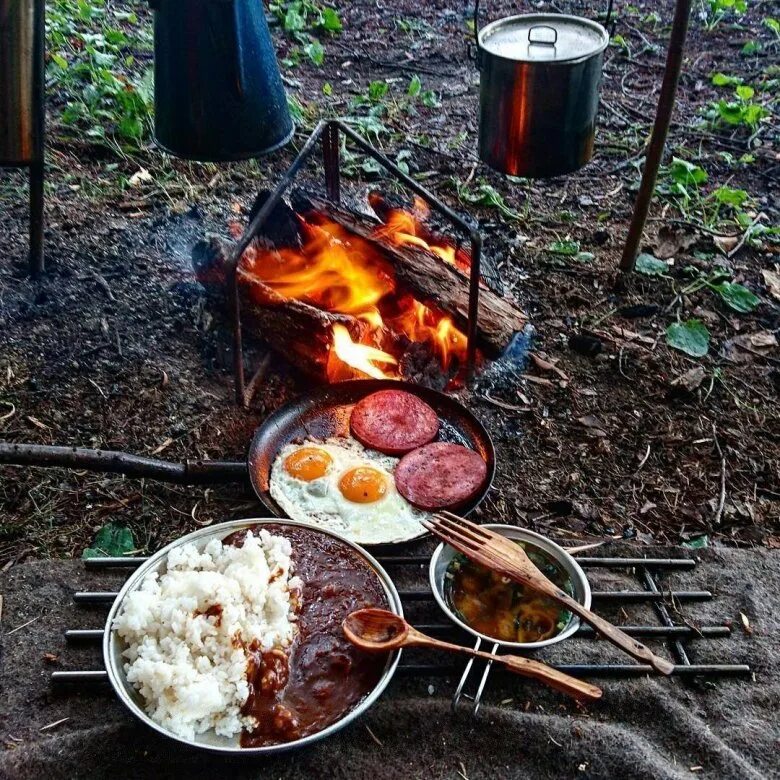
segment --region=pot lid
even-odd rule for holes
[[[482,49],[491,54],[510,60],[530,62],[565,62],[582,59],[599,53],[605,49],[609,41],[609,37],[605,29],[597,23],[580,17],[558,14],[532,14],[510,17],[492,22],[480,31],[479,40]]]

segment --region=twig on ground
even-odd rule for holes
[[[718,505],[712,523],[716,526],[720,524],[724,508],[726,493],[726,461],[718,440],[715,423],[712,426],[714,443],[719,456],[721,458],[720,491]]]

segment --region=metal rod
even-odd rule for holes
[[[677,569],[695,569],[696,561],[692,559],[641,558],[577,558],[578,563],[585,568],[629,568],[641,566],[652,568]],[[137,567],[148,559],[144,557],[130,557],[126,558],[103,557],[84,560],[87,569],[116,568],[114,567],[130,568]],[[431,559],[429,555],[375,555],[378,561],[386,565],[427,565]]]
[[[452,698],[451,708],[454,712],[463,694],[464,688],[469,677],[472,668],[476,659],[473,655],[469,659],[464,668],[456,690]],[[477,637],[473,648],[476,652],[480,649],[482,641],[481,637]]]
[[[644,170],[620,264],[620,270],[627,273],[633,270],[654,191],[671,120],[683,58],[692,0],[677,0],[669,43],[665,70],[652,134],[646,156]]]
[[[247,398],[243,356],[243,343],[240,298],[238,282],[238,267],[242,256],[300,169],[311,154],[327,123],[321,120],[301,149],[298,155],[282,177],[277,186],[249,224],[238,241],[228,262],[228,267],[231,309],[233,324],[233,356],[236,403],[245,409],[249,403]]]
[[[336,205],[340,204],[340,146],[338,125],[329,122],[322,136],[323,162],[327,194],[330,201]]]
[[[552,668],[577,677],[612,677],[627,678],[658,675],[650,665],[588,664],[551,664]],[[699,675],[724,676],[749,676],[753,672],[748,664],[692,664],[690,665],[675,665],[672,676],[692,677]],[[102,683],[109,681],[106,670],[74,670],[72,671],[56,671],[51,674],[51,682],[55,684]],[[450,665],[426,664],[401,664],[398,668],[399,672],[421,676],[448,675],[457,672],[458,667]],[[499,668],[500,674],[512,674]]]
[[[682,558],[678,559],[666,558],[615,558],[579,557],[575,556],[575,558],[580,565],[584,567],[603,568],[623,568],[640,566],[654,568],[694,569],[696,566],[696,560]]]
[[[44,198],[45,98],[45,0],[35,0],[34,34],[33,41],[33,114],[34,126],[32,130],[34,157],[29,169],[30,180],[29,203],[29,240],[30,244],[29,267],[31,275],[36,276],[42,274],[45,268],[44,249]]]
[[[104,629],[70,629],[65,631],[65,636],[66,642],[72,643],[93,642],[102,642],[104,635]]]
[[[104,670],[76,670],[72,671],[58,671],[52,672],[50,680],[54,684],[94,683],[101,683],[108,682],[108,673]]]
[[[658,638],[681,637],[687,639],[700,639],[723,638],[730,636],[731,630],[729,626],[707,626],[695,628],[683,625],[667,626],[631,625],[633,626],[620,626],[621,630],[630,636],[641,638]],[[104,629],[70,629],[65,631],[65,638],[67,642],[101,642],[104,635]],[[463,629],[451,623],[415,623],[415,628],[424,633],[462,633]],[[593,639],[600,636],[589,626],[581,626],[574,636],[584,639]]]
[[[679,638],[675,638],[669,643],[678,663],[690,665],[690,661],[683,645]],[[664,602],[654,602],[653,607],[664,625],[672,628],[675,624]],[[655,581],[651,574],[646,570],[642,570],[642,579],[648,591],[657,594],[659,590]]]
[[[693,601],[708,600],[712,598],[712,593],[708,591],[672,591],[655,593],[646,591],[593,591],[592,599],[600,601],[635,603],[663,601],[666,597],[680,601]],[[75,602],[81,604],[97,604],[111,602],[116,598],[118,592],[96,591],[75,592],[73,596]],[[422,601],[431,599],[431,591],[427,588],[412,588],[414,589],[399,590],[399,597],[411,601]]]

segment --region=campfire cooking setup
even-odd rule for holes
[[[695,646],[730,637],[730,622],[697,618],[696,609],[717,597],[712,590],[667,585],[668,578],[695,573],[694,557],[611,556],[611,541],[575,546],[505,523],[488,501],[498,462],[494,442],[469,400],[480,383],[523,371],[533,336],[532,317],[495,282],[492,261],[475,218],[454,210],[342,119],[319,121],[275,186],[256,193],[245,224],[201,237],[191,250],[192,271],[211,310],[230,332],[236,413],[255,414],[263,386],[277,368],[297,378],[298,397],[257,418],[245,460],[169,460],[127,452],[54,444],[0,442],[0,464],[91,471],[189,485],[242,483],[257,503],[257,516],[222,521],[184,536],[149,556],[88,558],[73,602],[94,616],[92,628],[64,627],[68,648],[92,648],[94,665],[51,671],[51,691],[59,696],[110,685],[122,705],[147,728],[193,749],[243,756],[280,754],[330,737],[358,719],[401,679],[451,699],[453,712],[476,715],[491,691],[552,689],[557,706],[571,698],[597,712],[620,682],[653,675],[656,688],[693,681],[751,676],[751,666],[727,653],[720,662],[697,663]],[[282,148],[295,134],[262,3],[245,0],[155,0],[156,134],[160,148],[186,159],[220,161],[253,158]],[[523,14],[481,24],[479,1],[474,7],[474,59],[480,74],[479,158],[497,172],[524,177],[559,177],[583,167],[593,155],[604,52],[610,40],[612,3],[601,22],[560,14]],[[0,48],[0,163],[31,168],[31,269],[42,273],[43,135],[41,105],[42,3],[0,3],[0,31],[13,33],[14,46]],[[657,116],[621,269],[633,267],[671,115],[690,3],[679,0]],[[346,149],[356,150],[383,170],[382,184],[347,193],[342,177]],[[120,572],[128,576],[112,591],[90,585],[91,579]],[[636,624],[627,610],[649,606],[655,620]]]

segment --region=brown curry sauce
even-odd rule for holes
[[[388,600],[378,576],[351,547],[328,535],[298,527],[263,525],[264,530],[290,539],[295,573],[303,582],[297,634],[289,655],[277,650],[263,652],[258,648],[249,648],[251,657],[249,672],[250,694],[241,714],[255,717],[258,724],[255,730],[241,734],[241,747],[259,747],[292,741],[321,731],[353,709],[379,682],[387,662],[387,654],[368,654],[355,648],[343,635],[341,624],[349,612],[368,607],[389,608]],[[240,544],[247,531],[241,531],[225,539],[224,544]]]

